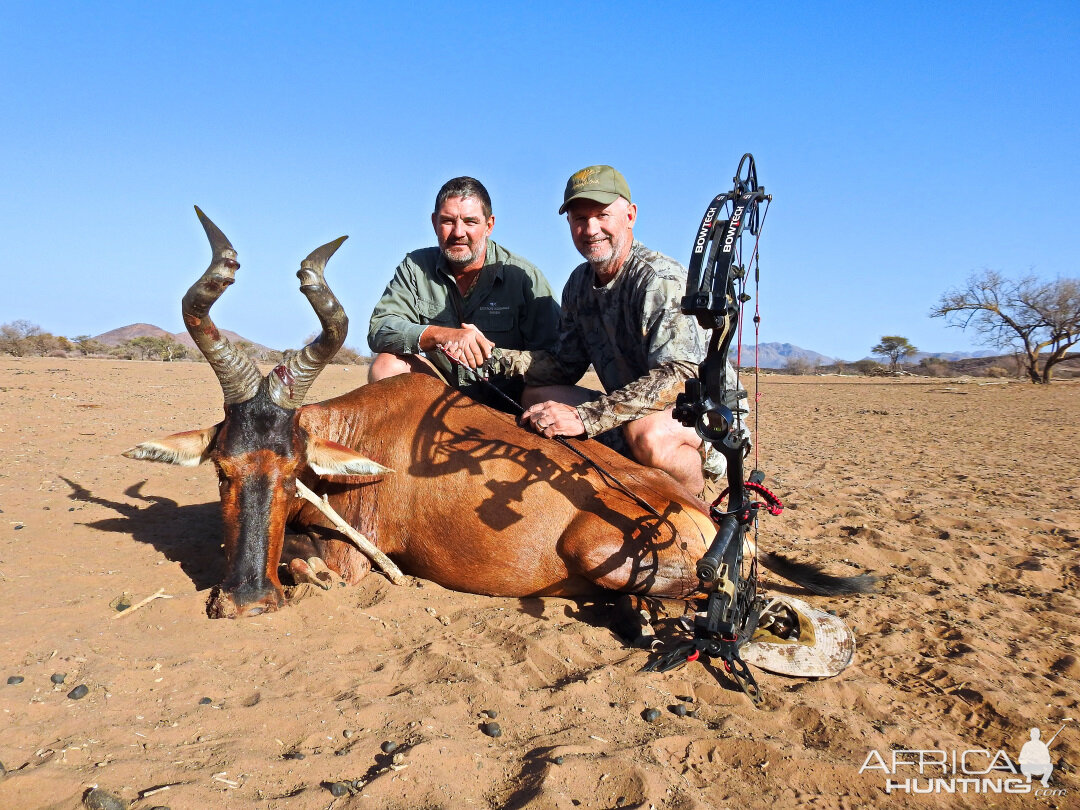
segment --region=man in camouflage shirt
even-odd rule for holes
[[[368,337],[369,348],[377,353],[369,370],[369,382],[407,372],[436,374],[468,395],[495,407],[505,407],[504,401],[476,382],[471,371],[486,361],[495,346],[512,349],[545,349],[553,347],[560,311],[546,279],[535,266],[489,239],[494,223],[489,194],[480,182],[468,176],[450,179],[437,194],[432,220],[439,246],[412,251],[403,259],[371,316]],[[516,401],[524,387],[520,379],[496,378],[492,382]],[[441,345],[451,345],[465,367],[453,365],[439,349]]]
[[[676,261],[632,239],[637,210],[624,177],[612,167],[603,165],[584,168],[568,180],[560,213],[566,212],[573,242],[587,261],[575,268],[564,287],[557,345],[552,351],[505,351],[496,360],[511,373],[523,375],[527,385],[522,420],[544,435],[590,436],[643,463],[666,471],[694,492],[703,491],[703,450],[711,475],[723,473],[723,457],[710,446],[705,447],[694,429],[683,426],[671,417],[671,410],[687,379],[694,377],[707,349],[707,338],[695,320],[679,311],[688,272]],[[604,396],[574,385],[592,364],[604,388]],[[734,371],[728,368],[728,385],[735,387]]]

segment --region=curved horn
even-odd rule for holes
[[[235,349],[227,339],[221,335],[208,314],[211,307],[234,280],[235,272],[240,266],[236,259],[236,252],[226,237],[196,205],[196,212],[208,237],[213,253],[211,263],[205,272],[189,289],[182,301],[182,314],[185,325],[194,342],[214,370],[223,390],[225,404],[230,405],[246,401],[254,397],[263,377],[251,358]]]
[[[300,352],[290,354],[283,363],[276,367],[268,378],[269,394],[273,402],[284,408],[293,409],[300,407],[311,385],[344,343],[348,329],[348,319],[342,306],[324,280],[325,263],[348,237],[343,236],[311,252],[302,263],[297,275],[301,282],[300,290],[307,297],[322,325],[322,333]]]

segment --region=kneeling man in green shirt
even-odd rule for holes
[[[560,309],[543,274],[531,263],[489,240],[495,221],[488,192],[477,179],[461,176],[445,183],[437,194],[432,222],[439,246],[412,251],[404,258],[371,315],[367,343],[376,354],[369,372],[369,382],[407,372],[435,374],[470,396],[495,407],[505,407],[498,397],[473,380],[473,374],[451,363],[437,347],[450,344],[466,366],[477,369],[491,356],[492,348],[546,350],[555,347]],[[522,380],[496,376],[491,382],[516,401],[522,394]]]

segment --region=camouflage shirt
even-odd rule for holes
[[[545,349],[554,347],[559,309],[546,278],[535,266],[488,239],[485,263],[472,289],[463,297],[438,246],[411,251],[397,267],[393,277],[371,315],[367,342],[372,351],[400,354],[420,354],[419,339],[429,324],[460,329],[462,323],[472,323],[498,347],[510,349]],[[448,382],[476,399],[486,400],[483,389],[471,382],[471,375],[460,367],[454,367],[440,351],[425,354]],[[521,394],[510,386],[507,392],[516,398]]]
[[[620,273],[606,286],[595,287],[594,273],[587,261],[575,268],[564,287],[557,345],[553,351],[502,352],[512,373],[523,374],[528,385],[575,384],[592,364],[607,394],[576,408],[588,436],[595,436],[612,428],[672,406],[686,380],[697,375],[697,365],[706,357],[707,337],[694,319],[681,313],[680,302],[685,292],[687,271],[674,259],[649,249],[635,240]],[[729,383],[733,383],[733,372],[729,369]]]

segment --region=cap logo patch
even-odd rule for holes
[[[573,175],[571,182],[575,189],[588,185],[595,185],[599,184],[599,179],[594,176],[599,172],[596,168],[590,167],[581,170]]]

